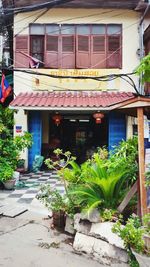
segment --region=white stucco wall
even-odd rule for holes
[[[15,123],[14,130],[14,136],[21,135],[25,132],[28,131],[28,124],[27,117],[27,113],[24,112],[24,110],[18,110],[17,113],[14,114]],[[21,152],[20,157],[21,159],[25,159],[25,168],[27,168],[28,164],[28,151],[26,148],[25,150]],[[21,133],[17,133],[16,128],[17,126],[21,126],[22,127],[21,129]]]

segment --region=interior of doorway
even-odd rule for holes
[[[94,152],[97,151],[98,147],[108,146],[108,119],[106,115],[105,115],[100,124],[96,124],[96,122],[92,115],[82,116],[84,115],[70,115],[64,116],[62,114],[62,122],[58,125],[55,124],[51,116],[49,119],[49,157],[52,157],[54,149],[59,148],[65,151],[70,151],[76,158],[78,163],[82,163],[86,160],[91,157]]]

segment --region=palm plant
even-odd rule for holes
[[[114,169],[108,167],[110,166],[105,161],[101,160],[98,154],[96,154],[91,164],[87,165],[87,175],[81,178],[85,181],[83,185],[78,185],[73,189],[71,190],[70,194],[75,194],[77,197],[77,202],[83,207],[85,207],[85,209],[90,210],[96,207],[111,208],[117,208],[117,206],[122,196],[121,196],[120,192],[124,184],[126,171],[125,171],[124,167],[120,166]]]

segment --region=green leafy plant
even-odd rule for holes
[[[122,225],[120,221],[117,222],[113,228],[113,232],[117,233],[123,240],[124,242],[125,248],[128,249],[133,248],[137,253],[144,252],[144,241],[142,237],[144,232],[144,231],[141,227],[137,227],[136,223],[135,222],[134,218],[129,218],[125,226]]]
[[[143,84],[145,82],[150,82],[150,53],[142,59],[139,65],[136,69],[135,71],[137,74],[138,75],[142,75],[142,80]]]
[[[108,209],[104,209],[100,214],[101,216],[101,220],[104,221],[116,221],[118,217],[118,215],[117,210]]]
[[[17,162],[17,168],[24,168],[25,160],[23,159],[19,159]]]
[[[74,204],[73,199],[68,198],[66,195],[64,195],[62,196],[56,189],[52,189],[50,185],[49,185],[46,184],[41,186],[40,191],[37,196],[38,199],[49,209],[56,212],[62,211],[69,215],[71,217],[73,217],[76,212],[78,207]]]
[[[148,171],[147,171],[145,175],[146,177],[146,187],[150,187],[150,170]],[[150,165],[149,166],[150,168]]]
[[[149,213],[145,215],[144,215],[142,221],[143,219],[143,225],[142,225],[139,217],[137,216],[133,216],[128,219],[125,225],[126,226],[122,225],[121,221],[118,220],[117,222],[112,229],[112,231],[118,234],[124,242],[125,248],[126,248],[130,258],[129,263],[131,267],[134,267],[139,266],[132,252],[131,248],[135,250],[135,252],[140,253],[145,253],[149,255],[150,252],[147,250],[144,239],[143,237],[145,233],[150,233],[150,215]]]
[[[128,184],[133,184],[133,182],[135,182],[137,178],[138,168],[138,140],[136,136],[135,136],[131,139],[129,139],[125,141],[119,142],[121,143],[117,146],[115,146],[113,151],[110,155],[108,163],[110,168],[112,168],[112,169],[123,165],[126,170],[126,180]]]
[[[122,167],[114,169],[109,169],[109,168],[101,159],[98,154],[95,154],[93,159],[91,163],[87,166],[87,176],[81,178],[84,180],[85,184],[81,185],[77,185],[74,189],[73,187],[72,191],[69,193],[78,196],[78,204],[81,204],[84,208],[85,209],[90,210],[97,207],[101,207],[109,209],[117,208],[117,206],[121,197],[120,195],[120,191],[123,185],[124,181],[124,176],[126,172]]]
[[[143,218],[143,225],[145,233],[150,235],[150,213],[148,213],[144,215]]]
[[[4,166],[8,166],[7,167],[10,173],[13,168],[13,172],[16,169],[18,160],[19,160],[21,151],[22,151],[27,147],[31,146],[32,144],[32,135],[26,131],[23,135],[19,136],[13,137],[13,132],[14,118],[13,120],[14,111],[10,110],[9,108],[5,108],[1,106],[0,107],[0,164],[2,167],[0,168],[0,172],[1,180],[3,179],[4,181],[4,176],[6,181],[6,176],[7,176],[7,180],[11,178],[11,176],[5,174],[7,173]]]
[[[14,170],[13,169],[6,161],[7,160],[2,160],[4,161],[0,162],[0,181],[2,182],[6,182],[6,181],[11,179],[13,175]]]

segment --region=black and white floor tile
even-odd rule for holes
[[[39,191],[40,187],[40,185],[45,184],[50,184],[52,188],[56,188],[63,196],[64,192],[64,187],[58,176],[55,172],[46,172],[42,171],[42,172],[33,173],[23,174],[20,175],[20,179],[19,179],[25,186],[20,187],[22,188],[17,188],[14,190],[0,190],[0,204],[2,204],[4,200],[5,201],[14,201],[18,203],[25,204],[30,204],[32,201],[36,196]]]

